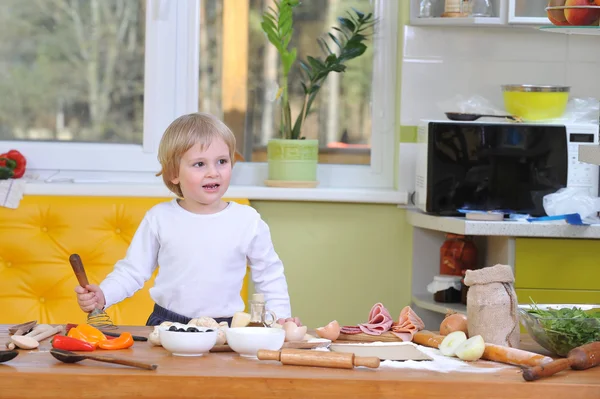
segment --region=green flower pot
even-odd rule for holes
[[[268,142],[267,149],[268,171],[268,180],[273,181],[314,182],[316,182],[317,176],[318,154],[318,139],[306,140],[272,139]]]

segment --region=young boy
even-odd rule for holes
[[[290,302],[283,265],[273,247],[268,226],[252,207],[222,200],[230,182],[235,151],[235,136],[225,124],[211,115],[199,113],[180,116],[167,128],[160,142],[158,157],[162,168],[160,173],[167,187],[180,198],[156,205],[147,212],[133,238],[125,258],[117,262],[114,269],[100,284],[74,288],[82,311],[89,312],[96,308],[106,308],[131,296],[142,287],[160,264],[154,287],[148,291],[156,304],[146,324],[150,326],[158,325],[164,321],[188,323],[190,319],[205,316],[212,317],[218,322],[227,321],[230,325],[233,313],[243,310],[244,304],[240,294],[248,261],[257,292],[264,294],[268,309],[274,311],[279,319],[291,318]]]

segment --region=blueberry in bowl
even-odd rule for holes
[[[174,356],[201,356],[209,351],[215,346],[217,339],[217,331],[206,327],[190,326],[177,323],[170,326],[165,326],[159,327],[159,333],[161,345]]]

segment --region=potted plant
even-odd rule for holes
[[[261,26],[269,41],[278,51],[281,68],[279,98],[281,102],[280,138],[270,139],[267,145],[268,179],[265,183],[269,186],[290,187],[314,187],[318,184],[316,179],[318,159],[318,140],[305,138],[303,134],[304,122],[319,91],[330,73],[342,73],[347,69],[346,62],[362,55],[367,48],[365,42],[374,23],[373,15],[363,13],[354,9],[352,13],[348,12],[346,17],[338,17],[339,27],[332,27],[339,35],[328,34],[333,43],[330,47],[323,38],[316,39],[324,54],[325,58],[308,56],[306,61],[300,61],[301,75],[301,84],[304,94],[303,106],[294,119],[291,114],[288,92],[289,86],[288,76],[297,58],[297,49],[290,46],[293,30],[293,9],[299,5],[299,0],[275,0],[275,9],[270,8],[263,13]]]

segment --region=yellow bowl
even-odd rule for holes
[[[539,121],[555,119],[562,117],[566,109],[569,98],[570,86],[532,85],[503,85],[502,87],[505,107],[507,112],[512,115],[520,117],[524,120],[529,121]]]

